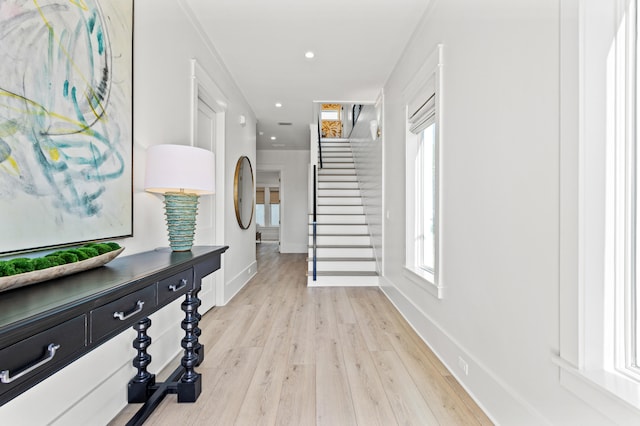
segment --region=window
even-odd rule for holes
[[[323,121],[326,120],[336,121],[340,119],[340,117],[339,110],[323,110],[321,113],[321,118]]]
[[[279,226],[280,222],[279,214],[280,210],[280,205],[279,188],[275,187],[258,187],[256,190],[256,224],[263,227],[268,226]]]
[[[612,203],[606,203],[606,230],[612,234],[611,243],[605,246],[607,251],[605,259],[611,259],[610,276],[604,276],[614,287],[614,329],[615,367],[622,372],[629,375],[640,383],[638,324],[639,305],[638,296],[638,255],[637,234],[638,214],[637,203],[638,187],[637,136],[638,112],[637,103],[638,95],[637,78],[638,62],[637,31],[636,25],[637,19],[636,1],[631,1],[627,20],[623,20],[615,44],[615,63],[610,63],[608,71],[607,92],[612,93],[616,102],[609,105],[608,122],[612,128],[607,141],[607,192],[613,193]]]
[[[607,101],[605,157],[604,235],[604,304],[605,338],[603,346],[605,353],[604,364],[640,382],[637,317],[639,308],[637,294],[637,250],[636,225],[638,221],[637,202],[637,157],[635,128],[637,123],[636,102],[637,95],[636,76],[637,62],[635,1],[631,1],[629,10],[621,22],[608,54],[606,87]]]
[[[433,275],[435,263],[435,244],[436,238],[435,234],[436,206],[436,190],[435,137],[435,123],[431,117],[424,125],[427,127],[418,131],[416,142],[417,146],[415,182],[414,183],[416,189],[415,194],[416,205],[415,224],[416,243],[415,252],[415,265],[427,273]]]
[[[265,188],[256,188],[256,224],[260,226],[265,226],[266,222],[265,221]]]
[[[439,176],[441,132],[441,112],[439,106],[442,96],[441,80],[442,54],[442,47],[438,46],[437,50],[433,53],[418,72],[416,78],[410,82],[405,91],[407,125],[406,140],[406,223],[405,256],[405,277],[422,287],[436,297],[441,298],[443,288],[439,280],[439,202],[441,189]]]
[[[279,226],[280,222],[279,215],[280,200],[279,195],[279,188],[270,188],[269,194],[270,204],[270,222],[271,226]]]
[[[566,8],[567,16],[561,21],[568,26],[575,25],[575,34],[581,34],[573,46],[569,40],[561,48],[561,70],[572,70],[571,56],[578,57],[579,83],[573,90],[571,83],[561,90],[561,110],[565,128],[571,128],[571,115],[580,101],[580,110],[575,119],[577,144],[572,145],[570,129],[567,137],[561,137],[561,205],[560,350],[556,361],[561,368],[560,380],[563,385],[618,424],[636,424],[640,407],[640,354],[638,317],[640,313],[637,228],[638,224],[638,161],[636,128],[638,123],[637,88],[638,50],[636,45],[637,0],[621,2],[604,2],[596,0],[583,0],[580,10]],[[579,55],[572,54],[572,49],[578,49]]]

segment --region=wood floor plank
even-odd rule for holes
[[[329,426],[338,425],[350,425],[355,424],[356,420],[341,348],[339,344],[339,335],[335,310],[330,293],[331,289],[325,288],[313,289],[317,292],[316,305],[316,328],[315,332],[316,360],[316,424]]]
[[[330,293],[334,305],[338,323],[341,324],[356,323],[356,317],[346,292],[345,288],[337,287]]]
[[[395,352],[391,351],[378,351],[371,354],[375,362],[376,367],[383,383],[385,391],[395,415],[398,423],[405,425],[418,425],[423,426],[440,424],[435,416],[415,385],[410,375]]]
[[[288,360],[287,356],[292,329],[289,325],[292,317],[292,305],[278,310],[277,309],[274,321],[274,326],[268,335],[253,377],[247,391],[235,424],[242,425],[271,425],[275,423],[282,387],[286,376]]]
[[[397,424],[396,419],[387,398],[381,381],[376,368],[357,324],[339,324],[339,330],[341,338],[340,343],[343,349],[345,367],[352,396],[352,400],[358,425],[377,425],[384,426]]]
[[[316,373],[314,364],[306,364],[296,365],[294,364],[289,366],[284,379],[275,424],[281,426],[290,426],[294,425],[307,426],[311,426],[316,424],[316,400],[315,389],[316,385],[315,381]]]
[[[425,345],[416,345],[411,339],[405,339],[403,334],[396,334],[392,342],[396,353],[407,370],[412,372],[411,376],[419,391],[435,415],[443,425],[479,425],[478,421],[466,405],[451,388],[446,378],[441,375],[422,350]]]
[[[195,404],[187,404],[192,406],[192,410],[199,413],[194,423],[184,422],[178,418],[175,422],[167,422],[164,418],[161,425],[202,425],[209,424],[230,425],[234,424],[245,396],[248,387],[262,352],[260,348],[238,348],[233,349],[226,360],[210,370],[218,369],[219,378],[213,383],[203,380],[203,393]],[[204,370],[203,378],[207,375]]]
[[[266,341],[268,334],[272,326],[275,314],[278,312],[278,306],[273,296],[267,296],[259,307],[249,327],[245,331],[239,346],[250,347],[261,347],[265,346]]]
[[[307,290],[305,292],[298,295],[296,302],[293,323],[293,332],[290,344],[290,350],[288,355],[290,363],[294,365],[311,364],[315,364],[315,340],[314,336],[316,324],[316,305],[314,300]]]
[[[394,350],[384,329],[380,327],[376,319],[377,313],[369,309],[369,305],[364,293],[366,291],[362,288],[354,288],[349,294],[349,300],[356,316],[357,322],[359,324],[368,347],[372,351],[383,351]]]
[[[466,406],[479,424],[483,426],[492,426],[493,423],[477,404],[468,394],[455,378],[451,375],[446,375],[445,377],[449,385],[456,394],[460,399]]]
[[[242,336],[244,336],[244,332],[254,320],[259,307],[248,305],[241,305],[234,309],[235,313],[232,320],[228,320],[228,326],[216,340],[210,345],[205,347],[205,362],[211,359],[219,359],[227,350],[240,347],[239,341]],[[206,334],[210,331],[202,328],[202,334],[206,335],[202,338],[206,343],[207,339]]]

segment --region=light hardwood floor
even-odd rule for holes
[[[305,254],[278,254],[276,244],[257,244],[258,274],[227,306],[215,308],[203,317],[201,342],[206,346],[205,360],[197,371],[203,374],[203,393],[194,404],[177,404],[175,395],[167,396],[145,425],[395,425],[488,425],[493,424],[395,309],[380,290],[373,288],[307,288],[305,272],[307,267]],[[139,405],[130,404],[110,425],[124,425]]]

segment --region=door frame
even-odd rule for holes
[[[190,142],[191,146],[195,146],[198,128],[198,103],[201,98],[214,112],[216,117],[215,122],[215,197],[214,208],[216,212],[214,228],[214,245],[224,245],[225,237],[224,214],[225,210],[225,129],[226,113],[228,101],[218,86],[195,58],[190,60],[191,90],[191,102],[190,111],[191,117]],[[224,255],[221,259],[221,267],[216,273],[215,306],[224,305],[224,289],[225,285],[224,272]]]
[[[285,209],[286,197],[284,189],[284,183],[283,176],[284,166],[275,164],[262,164],[258,163],[256,166],[256,177],[258,172],[278,172],[279,178],[279,193],[280,203],[279,214],[280,224],[279,222],[278,251],[280,252],[282,246],[282,242],[283,224],[286,218]]]

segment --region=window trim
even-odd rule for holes
[[[441,300],[444,296],[444,289],[442,277],[441,235],[442,225],[441,204],[442,196],[442,154],[443,128],[442,124],[443,84],[442,76],[443,64],[443,44],[438,44],[425,61],[403,91],[404,113],[406,129],[405,144],[406,155],[405,164],[406,201],[405,242],[405,254],[403,274],[408,280],[426,290],[429,294]],[[414,164],[417,144],[411,142],[417,140],[418,136],[410,131],[411,125],[409,118],[430,102],[432,96],[434,104],[434,115],[428,119],[435,123],[435,181],[436,193],[434,200],[434,269],[432,274],[417,266],[416,260],[415,234],[416,213],[414,193],[415,189],[415,168]]]
[[[602,104],[612,102],[601,82],[606,80],[601,63],[610,45],[601,42],[612,41],[619,29],[613,24],[619,22],[624,12],[619,10],[623,2],[600,2],[589,0],[571,0],[561,3],[560,70],[561,89],[560,104],[561,117],[560,140],[560,265],[559,283],[560,311],[559,349],[552,359],[559,368],[561,385],[618,424],[625,424],[637,420],[640,413],[640,384],[614,368],[614,350],[607,354],[602,350],[608,342],[602,337],[612,324],[610,313],[616,304],[605,306],[604,299],[611,296],[604,285],[606,260],[603,255],[606,242],[604,235],[605,217],[605,167],[603,161],[605,150],[602,141],[610,137],[602,111]]]

